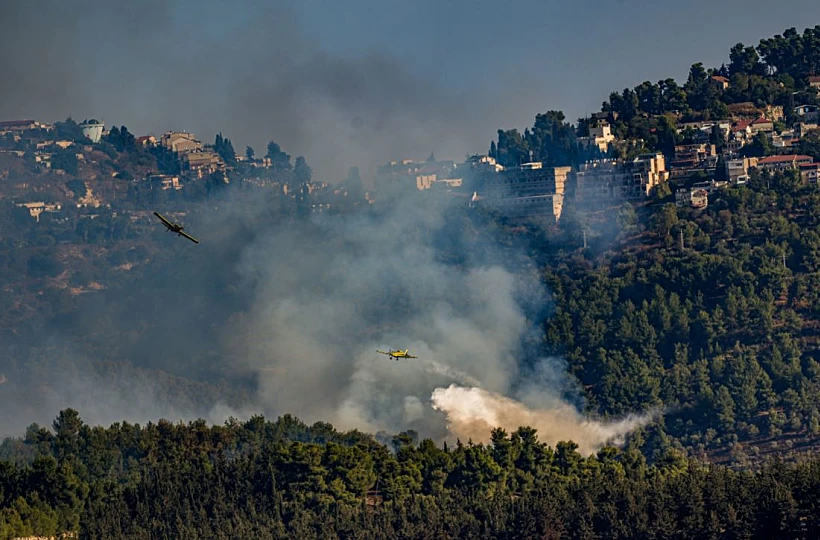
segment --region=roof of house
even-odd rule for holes
[[[732,131],[741,131],[747,129],[752,123],[752,121],[748,120],[740,120],[736,122],[731,127]]]
[[[820,76],[810,76],[809,78],[809,82],[812,83],[820,82]]]
[[[17,120],[13,121],[0,121],[0,128],[9,127],[22,126],[34,124],[36,122],[33,120]]]
[[[752,125],[759,124],[768,123],[772,123],[772,121],[768,119],[763,117],[760,117],[751,122]]]
[[[713,80],[724,83],[729,83],[729,79],[723,76],[717,75],[715,75],[711,77]]]
[[[781,163],[807,160],[811,160],[814,159],[810,156],[804,155],[778,155],[776,156],[772,156],[761,158],[758,162],[758,164]]]

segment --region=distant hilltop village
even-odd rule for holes
[[[230,140],[218,134],[213,144],[204,143],[193,133],[185,131],[168,131],[158,137],[151,134],[135,137],[125,126],[106,129],[104,122],[94,119],[77,123],[70,119],[50,124],[32,120],[0,121],[0,200],[10,201],[38,222],[43,218],[60,221],[76,214],[82,219],[95,219],[104,215],[130,216],[132,220],[151,219],[145,216],[145,208],[172,202],[177,206],[204,200],[217,190],[232,184],[243,189],[262,189],[295,200],[299,212],[342,211],[373,202],[372,193],[364,190],[356,167],[351,167],[349,177],[338,186],[312,179],[313,173],[303,156],[293,159],[272,141],[267,146],[265,155],[259,158],[249,146],[242,155],[235,152]]]
[[[270,190],[296,201],[299,212],[332,212],[372,203],[382,197],[418,191],[461,199],[468,206],[487,209],[509,219],[538,217],[556,223],[569,208],[598,213],[613,206],[651,201],[699,209],[707,206],[716,187],[767,179],[766,171],[787,172],[778,176],[816,185],[820,164],[820,54],[816,45],[819,26],[799,34],[793,27],[752,47],[738,43],[729,50],[728,63],[708,70],[700,63],[693,64],[683,85],[670,78],[611,93],[598,112],[569,124],[561,111],[552,110],[536,115],[534,124],[522,133],[515,129],[499,130],[487,153],[468,157],[463,163],[438,159],[432,154],[424,161],[406,159],[391,161],[377,168],[372,189],[366,191],[355,166],[341,182],[316,181],[304,156],[293,159],[272,140],[261,158],[250,147],[235,153],[231,141],[218,133],[213,144],[205,144],[193,133],[178,131],[135,137],[125,127],[106,129],[104,122],[92,119],[77,124],[69,119],[50,125],[31,120],[0,122],[0,197],[14,196],[37,219],[49,219],[70,207],[96,208],[124,196],[132,207],[167,200],[194,202],[227,185]],[[46,186],[57,175],[64,175],[64,199],[48,198]],[[15,154],[25,165],[3,161],[3,154]],[[36,186],[24,170],[42,174]]]
[[[796,105],[788,116],[794,120],[790,128],[784,124],[787,116],[782,106],[757,107],[752,103],[740,103],[729,106],[729,119],[677,122],[671,152],[648,151],[644,139],[616,137],[612,124],[618,121],[618,111],[595,113],[587,122],[584,135],[570,134],[571,146],[565,149],[568,165],[555,166],[543,161],[531,161],[532,151],[515,153],[518,163],[511,163],[514,148],[502,136],[517,135],[499,132],[498,147],[494,141],[489,154],[471,156],[462,163],[436,159],[432,153],[426,161],[395,160],[377,168],[373,191],[360,191],[367,205],[377,197],[414,190],[436,192],[462,198],[466,204],[490,209],[507,218],[543,218],[556,223],[561,217],[566,203],[572,201],[579,210],[601,210],[621,203],[673,196],[677,206],[707,207],[709,191],[718,186],[745,184],[754,170],[795,170],[804,183],[816,184],[820,165],[810,156],[792,151],[802,137],[819,129],[820,109],[817,105]],[[175,163],[164,171],[150,169],[143,176],[127,178],[136,192],[177,191],[217,177],[228,183],[233,175],[249,186],[276,188],[293,197],[310,197],[310,212],[330,211],[346,198],[351,185],[361,185],[357,167],[351,167],[349,177],[334,188],[327,182],[314,182],[302,157],[302,174],[296,173],[289,156],[273,145],[265,156],[257,159],[249,147],[244,156],[235,153],[229,140],[218,135],[214,145],[203,144],[192,132],[168,131],[158,139],[153,134],[134,138],[125,128],[106,131],[104,122],[93,119],[74,124],[83,136],[72,140],[55,136],[55,126],[32,120],[0,121],[0,152],[26,156],[36,164],[57,174],[76,174],[74,163],[81,162],[105,140],[125,151],[128,147],[160,150]],[[16,203],[38,220],[43,212],[61,212],[61,203],[27,200]],[[74,200],[77,206],[100,206],[100,198],[87,192]],[[707,83],[716,91],[728,90],[729,79],[713,74]],[[39,134],[32,146],[23,141],[27,134]],[[282,169],[289,177],[261,171]],[[820,79],[812,77],[811,88],[820,87]]]
[[[794,153],[793,148],[803,135],[818,129],[820,110],[819,106],[797,106],[793,112],[798,119],[790,129],[782,126],[785,117],[782,107],[767,107],[762,112],[751,104],[742,104],[733,119],[681,123],[676,130],[677,138],[686,143],[674,145],[671,160],[660,151],[639,153],[630,150],[645,147],[642,139],[618,139],[613,134],[610,122],[617,118],[617,113],[598,113],[591,118],[588,135],[576,139],[576,152],[589,156],[573,166],[547,166],[542,162],[527,162],[505,167],[492,155],[475,155],[462,164],[432,158],[423,163],[411,160],[393,161],[377,169],[376,192],[395,190],[399,185],[414,186],[419,190],[438,189],[456,193],[458,188],[470,187],[470,203],[492,207],[506,217],[546,217],[556,221],[560,219],[566,198],[570,198],[580,209],[602,209],[625,201],[638,202],[645,200],[669,185],[671,179],[677,187],[675,202],[678,206],[707,207],[709,190],[724,185],[741,185],[748,181],[753,170],[795,170],[804,183],[816,184],[820,165],[810,156]],[[761,136],[768,142],[770,155],[763,157],[744,157],[751,145],[760,144]],[[716,76],[711,79],[722,85],[726,84],[725,78]],[[628,157],[610,157],[625,150]]]

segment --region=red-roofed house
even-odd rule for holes
[[[727,142],[727,151],[734,153],[738,152],[751,138],[752,133],[751,126],[751,120],[738,120],[731,125],[729,138]]]
[[[810,87],[820,89],[820,76],[810,76],[808,80]]]
[[[750,127],[754,133],[761,131],[767,132],[771,132],[775,129],[772,121],[764,117],[760,117],[752,122]]]
[[[729,85],[729,79],[723,76],[715,75],[710,78],[710,84],[719,89],[724,90],[728,89]]]
[[[751,133],[750,127],[752,122],[751,120],[739,120],[731,125],[731,130],[733,133],[744,132]]]
[[[139,144],[143,146],[154,146],[157,144],[157,140],[152,134],[147,136],[142,136],[137,138],[136,141]]]
[[[777,170],[796,169],[805,164],[809,164],[813,163],[813,159],[811,156],[801,155],[780,155],[776,156],[771,156],[759,159],[757,164],[758,168],[769,170]]]

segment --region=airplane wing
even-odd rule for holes
[[[200,242],[199,241],[187,233],[183,231],[179,231],[178,235],[179,234],[198,244]]]
[[[384,351],[378,350],[375,352],[390,356],[392,356],[392,354]]]
[[[405,358],[412,359],[418,358],[419,357],[415,356],[407,354],[407,355],[404,356]]]
[[[173,224],[167,219],[163,216],[157,212],[153,212],[163,223],[167,228],[172,229],[173,229]]]

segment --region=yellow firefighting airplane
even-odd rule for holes
[[[156,212],[153,213],[159,218],[169,231],[174,232],[181,236],[183,236],[197,244],[199,243],[199,241],[184,231],[184,227],[180,224],[175,222],[172,222],[160,214]]]
[[[410,359],[417,358],[419,357],[408,354],[408,349],[403,350],[388,350],[387,352],[379,350],[377,352],[388,356],[392,359],[397,361],[401,358],[405,358]]]

